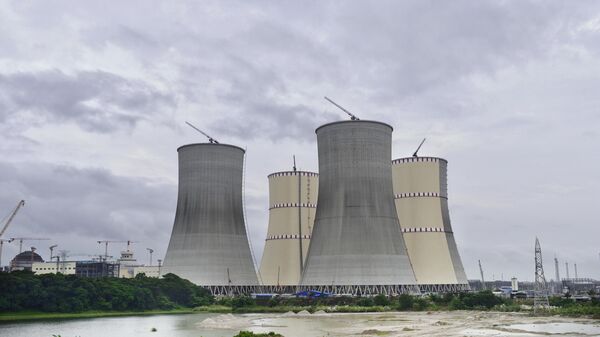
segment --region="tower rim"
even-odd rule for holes
[[[444,158],[440,157],[428,156],[421,156],[415,157],[409,156],[411,157],[400,157],[392,160],[392,164],[399,164],[404,162],[408,162],[413,161],[416,157],[417,161],[419,159],[436,159],[448,163],[448,160]]]
[[[215,143],[189,143],[191,144],[186,144],[181,146],[177,148],[177,152],[178,152],[182,149],[187,147],[204,146],[214,146],[229,147],[241,150],[245,154],[246,150],[238,146],[229,144]]]
[[[386,126],[392,131],[393,131],[393,127],[387,123],[373,120],[344,120],[340,121],[337,121],[324,124],[315,129],[315,133],[318,133],[319,130],[325,127],[326,127],[337,124],[341,124],[360,123],[367,123],[378,124]]]
[[[287,170],[288,171],[281,171],[273,172],[266,177],[270,179],[271,177],[278,176],[284,174],[292,176],[294,175],[303,174],[308,174],[313,176],[317,176],[320,174],[319,173],[312,171],[303,171],[299,170],[295,171],[291,171]]]

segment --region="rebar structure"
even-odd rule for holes
[[[541,310],[547,309],[549,306],[547,283],[544,275],[542,255],[540,244],[538,239],[536,236],[535,247],[535,272],[534,305],[534,314]]]

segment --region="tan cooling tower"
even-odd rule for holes
[[[268,176],[270,197],[269,206],[269,223],[267,236],[260,268],[261,279],[264,285],[298,286],[302,272],[303,265],[307,255],[316,208],[318,191],[318,174],[311,172],[297,171],[276,172]]]
[[[404,239],[418,285],[440,285],[435,290],[448,290],[448,288],[459,290],[468,289],[468,283],[453,235],[448,209],[447,188],[447,161],[441,158],[427,157],[411,157],[398,159],[392,161],[393,183],[393,188],[398,216]],[[459,287],[447,286],[449,285],[462,285]]]

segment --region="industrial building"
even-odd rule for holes
[[[268,176],[269,186],[269,221],[267,235],[260,267],[261,280],[264,285],[287,286],[295,286],[299,283],[308,249],[316,210],[318,191],[318,174],[313,172],[297,171],[294,166],[294,171],[277,172]]]
[[[373,121],[352,120],[326,124],[316,129],[319,165],[319,198],[309,250],[301,282],[301,288],[329,291],[337,293],[368,294],[378,293],[391,294],[418,291],[415,278],[400,229],[392,188],[391,139],[393,128],[385,123]]]
[[[177,208],[171,236],[161,274],[173,273],[200,285],[210,287],[237,286],[258,286],[258,280],[248,240],[244,218],[242,194],[244,156],[245,152],[242,148],[232,145],[218,144],[211,139],[211,143],[191,144],[178,148],[179,164],[179,178]]]
[[[450,221],[448,205],[447,180],[447,161],[441,158],[412,156],[414,157],[396,159],[392,162],[393,188],[395,203],[400,226],[417,281],[422,291],[460,291],[469,289],[468,282],[455,241]]]

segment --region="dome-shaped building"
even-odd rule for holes
[[[27,270],[32,271],[32,264],[35,262],[44,262],[43,258],[32,250],[29,251],[25,251],[18,254],[11,260],[10,267],[10,271],[23,270]]]

